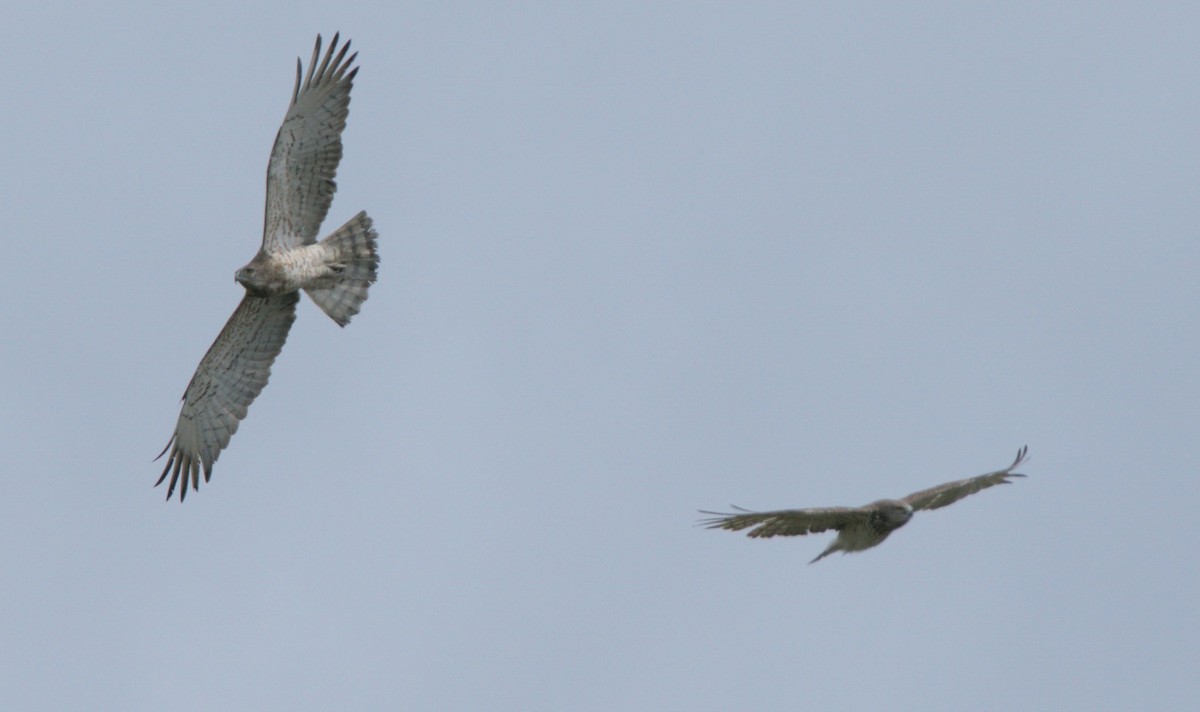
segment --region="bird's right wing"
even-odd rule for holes
[[[1020,448],[1012,464],[1004,469],[969,478],[949,482],[913,493],[903,498],[914,510],[935,509],[946,506],[972,494],[995,485],[1012,483],[1007,478],[1014,477],[1026,477],[1012,471],[1026,460],[1028,448],[1025,446]]]
[[[249,406],[265,386],[269,378],[271,365],[283,346],[295,316],[299,292],[263,298],[246,295],[201,361],[183,396],[183,404],[175,432],[159,457],[171,451],[157,486],[171,473],[167,496],[169,500],[181,477],[180,500],[184,499],[189,481],[197,490],[201,466],[208,482],[212,466],[246,415]]]
[[[775,536],[792,536],[823,532],[831,529],[838,530],[867,516],[860,508],[841,507],[817,508],[756,512],[732,506],[738,512],[730,513],[700,511],[713,517],[701,520],[699,524],[707,527],[738,531],[753,527],[746,535],[755,538],[767,538]]]

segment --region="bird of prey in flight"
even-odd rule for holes
[[[1012,471],[1026,460],[1027,446],[1020,449],[1011,465],[1003,469],[974,477],[953,481],[913,493],[900,499],[884,499],[859,507],[829,507],[757,512],[734,507],[735,513],[701,512],[713,516],[699,522],[707,527],[738,531],[750,528],[746,535],[756,538],[767,538],[775,536],[792,536],[836,530],[839,534],[826,549],[809,563],[813,563],[836,551],[847,553],[860,551],[879,545],[894,531],[905,525],[917,510],[941,508],[994,485],[1011,483],[1008,478],[1026,476]]]
[[[272,364],[286,340],[302,290],[341,327],[358,313],[378,272],[377,235],[368,216],[362,211],[318,243],[317,236],[336,189],[335,174],[343,152],[341,137],[347,119],[350,94],[358,68],[352,66],[358,54],[348,56],[349,40],[339,50],[337,34],[322,58],[319,34],[306,75],[298,58],[292,98],[277,136],[268,162],[264,232],[260,250],[249,263],[235,272],[235,280],[245,288],[245,296],[199,364],[186,390],[174,434],[159,457],[171,452],[156,486],[169,476],[168,501],[178,484],[182,502],[189,483],[198,490],[200,470],[208,482],[213,464],[247,414],[248,407],[267,384]]]

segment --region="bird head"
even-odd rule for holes
[[[908,503],[897,500],[888,503],[885,509],[890,519],[899,525],[907,522],[913,516],[913,509]]]
[[[257,296],[266,296],[270,293],[262,270],[252,260],[252,262],[238,269],[235,273],[235,281],[242,285],[247,291]]]
[[[875,502],[872,506],[877,514],[879,523],[884,529],[893,530],[902,526],[910,520],[913,514],[913,508],[905,501],[888,499]]]

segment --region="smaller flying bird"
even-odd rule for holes
[[[905,525],[917,510],[941,508],[982,490],[1000,484],[1011,484],[1008,478],[1027,476],[1012,471],[1025,461],[1028,449],[1025,445],[1018,452],[1012,464],[1003,469],[974,477],[953,481],[913,493],[900,499],[883,499],[861,507],[834,507],[756,512],[733,506],[737,513],[724,513],[701,510],[702,514],[715,515],[699,522],[707,527],[738,531],[749,528],[747,535],[754,538],[767,538],[775,536],[792,536],[836,530],[839,534],[826,549],[809,563],[813,563],[836,551],[846,553],[862,551],[880,544],[894,531]]]

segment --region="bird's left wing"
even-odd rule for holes
[[[213,464],[247,414],[248,408],[267,383],[272,363],[282,348],[294,319],[299,292],[291,292],[265,298],[246,295],[201,361],[184,394],[182,407],[175,432],[159,457],[170,451],[170,456],[156,485],[161,484],[170,472],[171,477],[167,494],[169,500],[181,477],[180,502],[185,498],[189,479],[194,490],[198,488],[201,467],[208,482]]]
[[[864,518],[866,514],[859,508],[841,507],[813,508],[764,512],[756,512],[733,506],[739,512],[731,513],[700,511],[713,517],[701,520],[698,524],[711,528],[718,528],[735,531],[753,527],[746,535],[755,538],[767,538],[775,536],[792,536],[823,532],[831,529],[840,530],[847,525]]]
[[[265,252],[280,252],[299,246],[313,243],[330,206],[336,187],[334,177],[343,152],[341,134],[346,124],[351,87],[358,68],[350,69],[358,53],[345,57],[350,46],[349,40],[338,50],[338,37],[336,33],[319,65],[321,38],[317,38],[308,70],[302,81],[301,65],[299,59],[292,101],[275,140],[268,167],[263,246]]]
[[[914,510],[935,509],[946,506],[972,494],[995,485],[1012,483],[1006,478],[1027,476],[1012,471],[1025,461],[1028,449],[1025,445],[1019,450],[1015,459],[1011,465],[1004,469],[973,477],[946,483],[913,493],[903,498]]]

